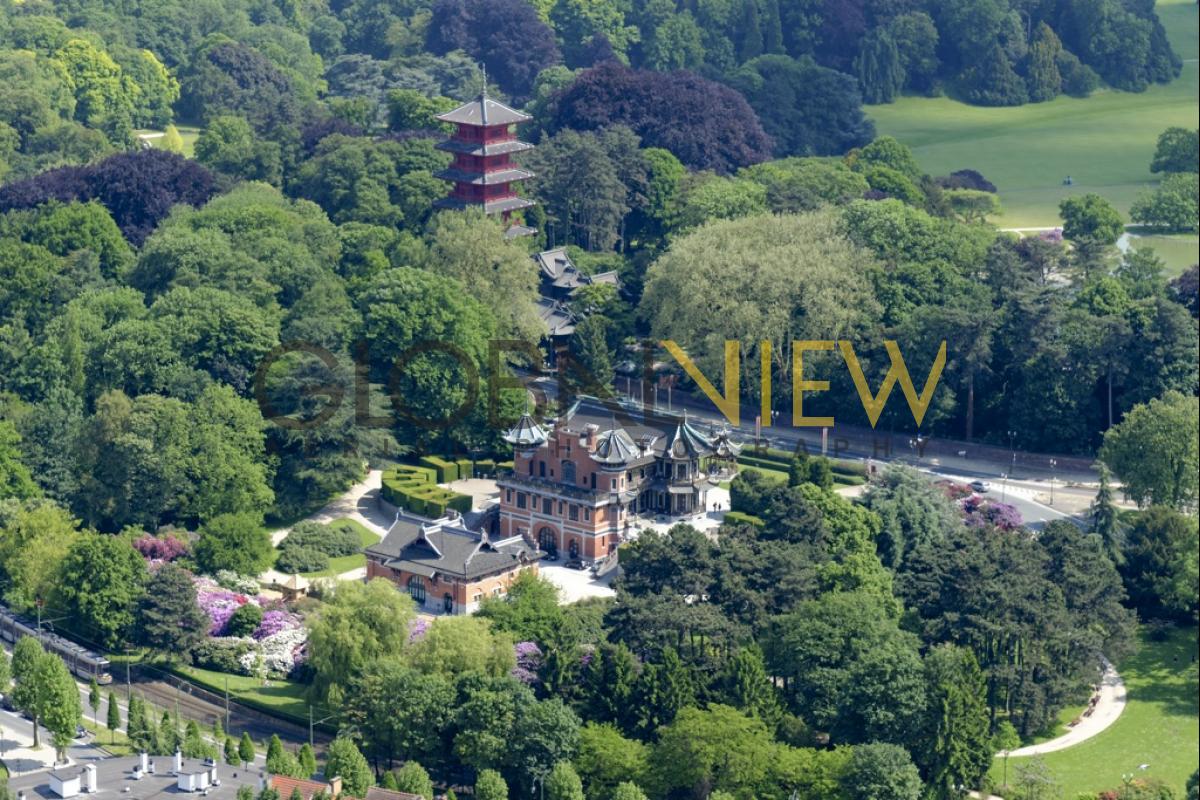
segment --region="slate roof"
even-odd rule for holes
[[[547,433],[529,414],[524,414],[513,428],[503,436],[506,442],[519,447],[534,447],[539,446],[547,441]]]
[[[491,156],[515,153],[533,149],[534,145],[517,139],[511,139],[499,142],[481,143],[451,138],[435,144],[435,149],[456,153],[475,156]]]
[[[533,118],[484,95],[479,97],[443,114],[437,115],[437,119],[450,123],[483,126],[511,124],[528,121]]]
[[[527,179],[533,177],[533,173],[523,169],[514,167],[506,169],[487,172],[470,172],[453,168],[444,169],[434,173],[434,177],[450,181],[475,185],[499,185]]]
[[[533,256],[540,270],[544,280],[557,288],[573,290],[585,285],[598,284],[610,284],[619,287],[619,278],[616,271],[610,271],[589,276],[583,273],[575,266],[564,248],[558,248],[540,252]]]
[[[427,577],[439,574],[466,579],[472,579],[518,567],[539,557],[540,553],[519,537],[493,541],[485,534],[467,529],[460,521],[447,518],[431,520],[401,511],[383,540],[367,548],[366,555],[381,560],[387,566]]]
[[[548,297],[541,297],[535,302],[539,316],[546,326],[550,336],[567,336],[574,332],[577,320],[573,312],[564,304]]]
[[[685,416],[668,434],[663,444],[663,453],[676,458],[695,458],[712,454],[716,449],[713,441],[698,430],[689,422]]]
[[[439,208],[448,208],[458,210],[483,207],[485,213],[492,214],[518,210],[536,205],[535,201],[520,197],[510,197],[493,200],[482,203],[475,201],[466,201],[453,197],[445,197],[435,201],[433,205]]]
[[[689,454],[711,455],[715,450],[713,438],[705,434],[684,417],[659,411],[655,417],[645,414],[636,406],[622,405],[623,413],[615,415],[612,408],[595,397],[582,396],[565,412],[558,424],[571,432],[584,433],[588,425],[596,425],[597,429],[607,431],[620,428],[634,445],[645,451],[638,461],[664,456],[677,440],[682,441]]]
[[[607,465],[620,465],[632,462],[645,455],[626,431],[619,426],[600,434],[597,438],[596,449],[590,456],[596,462]]]

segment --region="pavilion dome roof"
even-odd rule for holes
[[[547,433],[527,412],[520,419],[515,426],[503,435],[505,441],[517,448],[534,448],[539,447],[547,442]]]
[[[664,455],[668,457],[683,458],[694,458],[712,454],[715,450],[714,442],[698,430],[684,417],[667,436],[664,445]]]
[[[599,463],[610,465],[625,464],[638,458],[642,455],[642,451],[625,430],[619,426],[598,435],[595,451],[591,455],[592,459]]]

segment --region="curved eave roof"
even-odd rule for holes
[[[524,414],[513,429],[503,435],[504,440],[515,447],[524,448],[539,447],[547,441],[547,435],[545,431],[529,414]]]
[[[640,450],[626,431],[618,427],[605,432],[598,437],[595,451],[591,454],[591,458],[598,463],[608,465],[625,464],[638,458],[641,454]]]
[[[444,114],[435,116],[439,120],[456,124],[463,124],[479,126],[504,125],[530,121],[531,117],[485,96],[481,96]]]
[[[664,444],[664,455],[678,457],[684,456],[692,458],[713,454],[715,448],[713,442],[697,430],[685,419],[678,424],[668,436]]]

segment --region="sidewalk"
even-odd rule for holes
[[[1044,742],[1019,748],[1010,752],[1009,756],[1018,757],[1039,755],[1065,749],[1093,737],[1116,722],[1126,706],[1127,696],[1125,684],[1113,665],[1106,660],[1104,664],[1105,668],[1101,681],[1098,699],[1088,715],[1082,717],[1066,734]]]

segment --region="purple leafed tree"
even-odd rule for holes
[[[161,150],[152,149],[138,152],[116,154],[93,165],[55,169],[0,188],[0,212],[35,207],[51,200],[66,202],[97,199],[106,207],[127,239],[139,247],[176,204],[201,205],[215,194],[213,175],[204,167],[177,154]]]
[[[664,148],[672,152],[688,167],[725,173],[769,159],[772,151],[772,141],[764,131],[757,116],[739,92],[688,71],[660,72],[633,70],[615,62],[607,62],[584,72],[554,99],[551,129],[594,130],[617,124],[626,125],[640,137],[643,146]]]
[[[433,7],[428,36],[429,49],[439,56],[454,50],[462,50],[485,63],[489,76],[505,91],[520,97],[527,97],[539,72],[547,67],[560,63],[562,59],[553,30],[540,19],[532,4],[523,0],[439,0]]]

